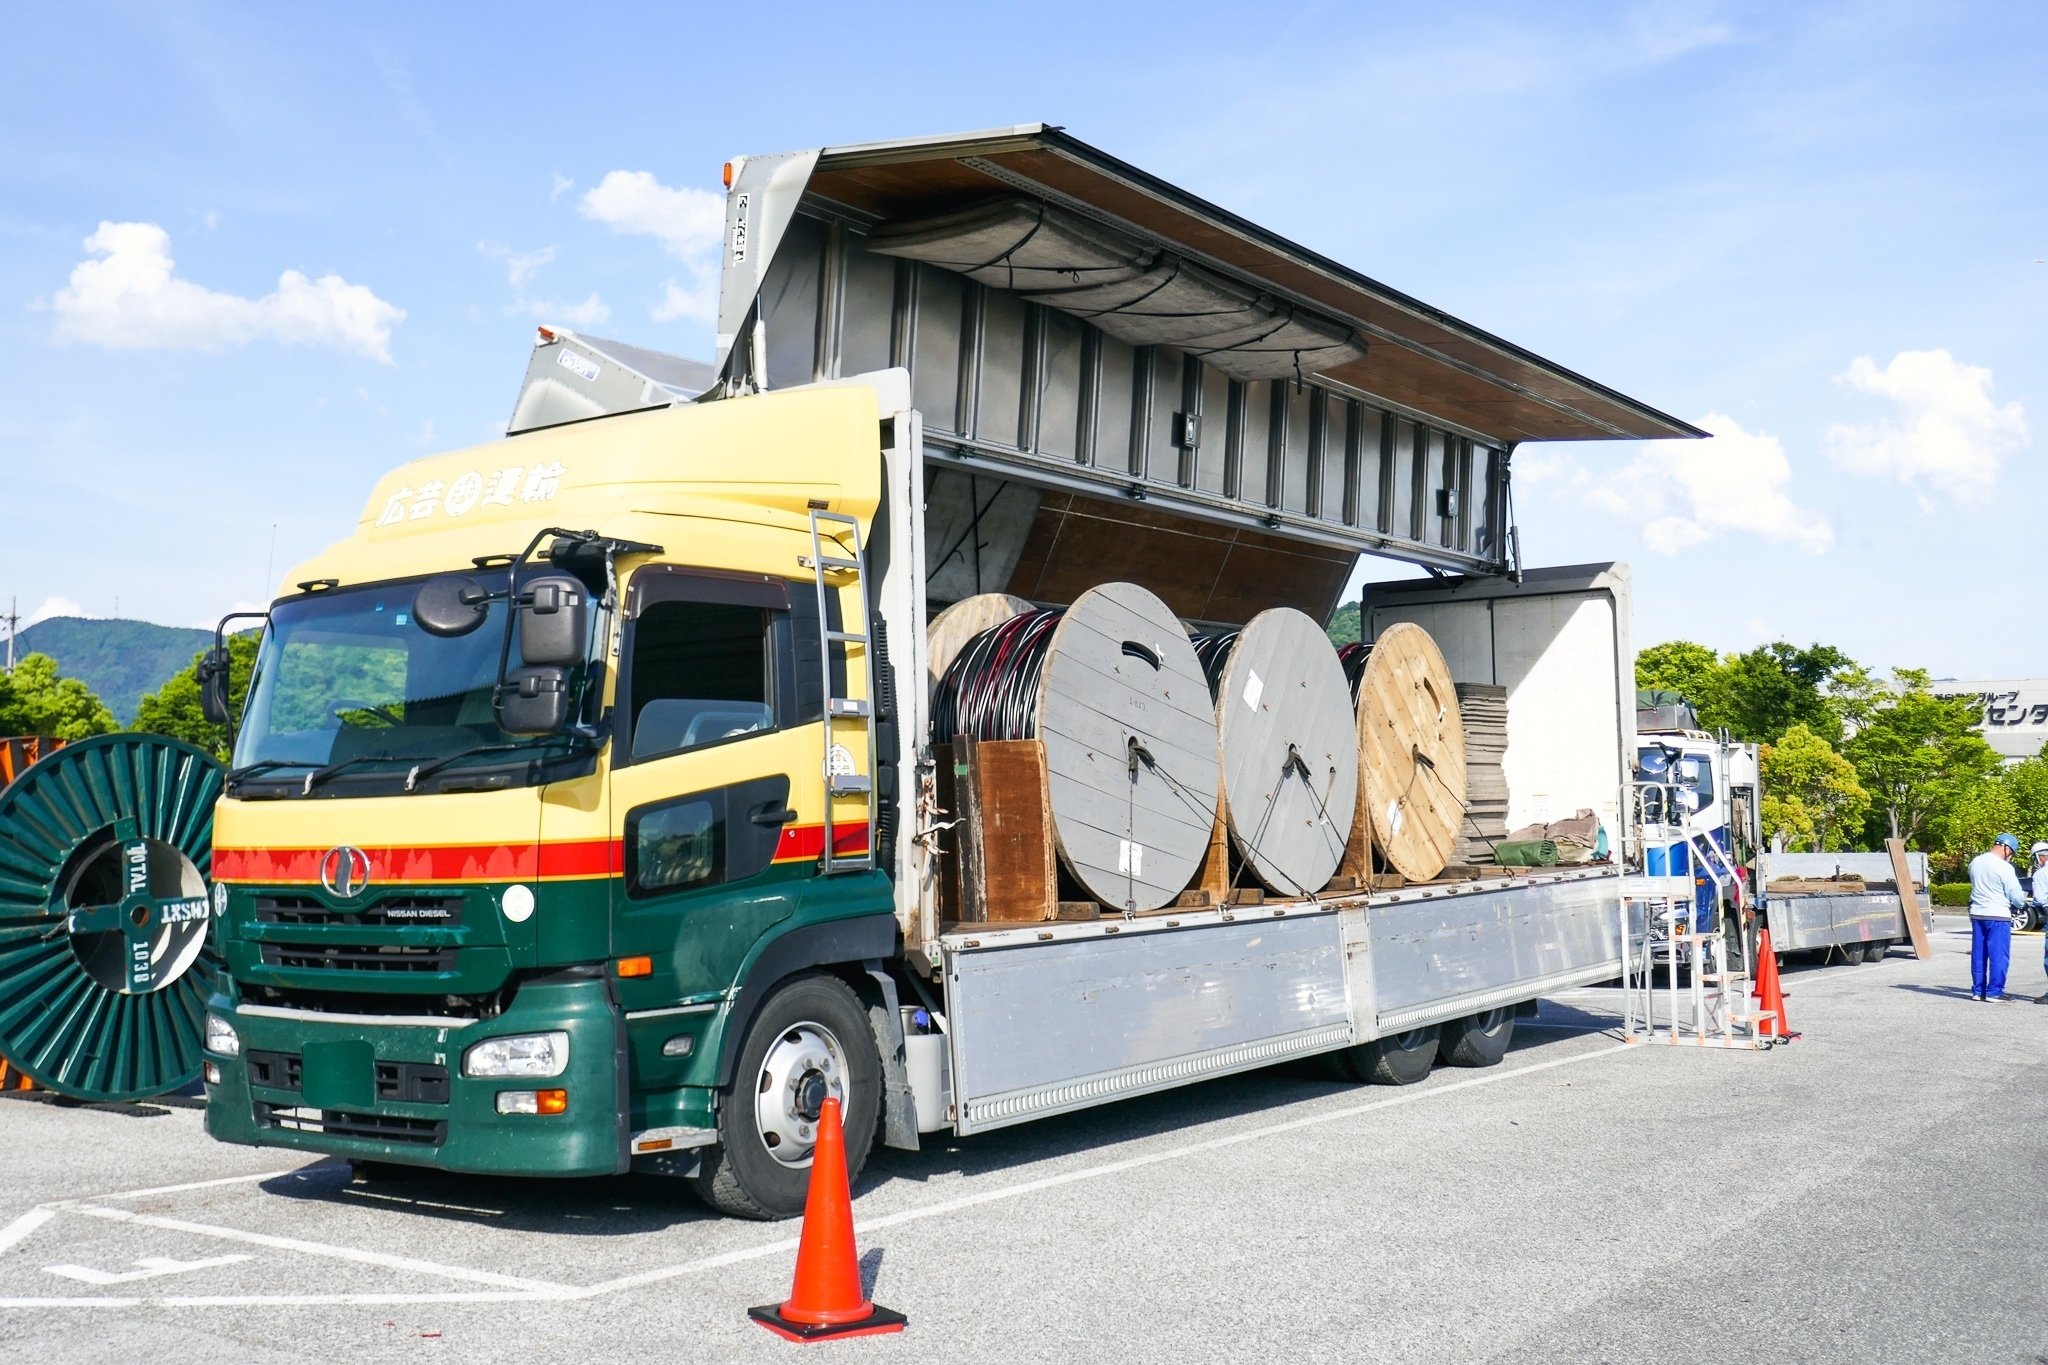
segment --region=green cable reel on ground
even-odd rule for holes
[[[223,769],[209,754],[184,742],[153,735],[122,734],[96,737],[58,749],[0,791],[0,1056],[40,1087],[86,1101],[124,1101],[162,1094],[189,1084],[200,1074],[205,1004],[221,968],[209,932],[216,905],[210,880],[213,810],[223,785]]]

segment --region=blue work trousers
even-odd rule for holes
[[[1998,998],[2004,995],[2009,963],[2012,925],[2008,917],[1971,916],[1972,948],[1971,957],[1973,998]]]

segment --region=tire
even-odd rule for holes
[[[1408,1085],[1421,1081],[1428,1075],[1438,1055],[1440,1026],[1430,1025],[1348,1048],[1336,1054],[1343,1069],[1355,1080],[1369,1084]]]
[[[2032,920],[2032,912],[2030,908],[2022,906],[2013,909],[2010,914],[2013,930],[2017,932],[2024,932],[2034,927]]]
[[[841,1096],[848,1182],[860,1174],[875,1136],[881,1089],[881,1066],[865,1011],[855,993],[839,979],[819,972],[796,976],[774,992],[755,1015],[737,1057],[732,1081],[720,1091],[717,1145],[707,1149],[691,1187],[713,1209],[729,1216],[759,1220],[785,1219],[803,1213],[809,1185],[811,1140],[815,1138],[816,1105],[829,1093]]]
[[[1448,1022],[1442,1026],[1438,1057],[1444,1064],[1461,1067],[1487,1067],[1502,1062],[1511,1042],[1515,1023],[1515,1011],[1511,1005]]]

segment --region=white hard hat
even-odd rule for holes
[[[2031,847],[2030,852],[2035,855],[2039,855],[2044,853],[2048,853],[2048,841],[2036,841]]]

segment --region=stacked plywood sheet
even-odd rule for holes
[[[1481,865],[1494,863],[1493,847],[1507,834],[1508,790],[1501,764],[1507,744],[1507,707],[1505,686],[1461,683],[1455,687],[1463,719],[1467,778],[1466,818],[1454,857],[1456,863]]]

